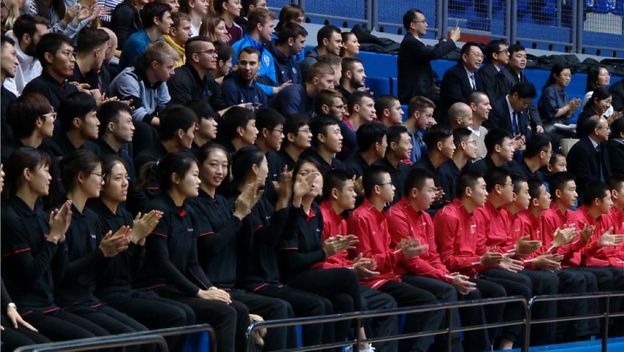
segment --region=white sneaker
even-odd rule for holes
[[[358,348],[358,352],[373,352],[375,351],[375,347],[372,346],[372,344],[366,344],[368,345],[364,348]]]

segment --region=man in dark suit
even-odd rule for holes
[[[427,46],[422,40],[427,31],[428,25],[424,15],[421,10],[415,9],[410,9],[403,15],[403,24],[407,32],[401,44],[398,56],[398,95],[402,104],[408,104],[411,98],[415,96],[423,96],[437,103],[439,99],[439,89],[435,84],[431,61],[437,59],[441,58],[452,51],[456,48],[455,41],[459,40],[460,36],[460,29],[456,28],[449,32],[449,39],[443,38],[436,46]]]
[[[605,182],[611,174],[611,168],[608,151],[603,142],[607,141],[609,136],[609,126],[607,120],[603,117],[598,118],[591,118],[585,125],[587,136],[580,139],[570,150],[567,157],[567,169],[576,176],[577,192],[581,201],[582,201],[584,193],[584,186],[591,181],[598,181]]]
[[[615,111],[620,111],[624,110],[624,79],[621,79],[620,81],[612,85],[609,91],[611,93],[612,97],[612,105]]]
[[[460,60],[457,64],[446,71],[441,84],[439,109],[436,110],[436,118],[440,124],[446,123],[448,109],[454,102],[467,102],[469,95],[474,91],[482,91],[481,84],[475,75],[483,60],[483,54],[479,44],[472,42],[466,42],[461,50],[461,56]]]
[[[488,95],[490,101],[496,101],[502,98],[509,93],[513,85],[507,77],[505,73],[505,67],[509,61],[509,54],[507,42],[503,39],[491,41],[484,49],[485,59],[487,63],[477,71],[477,79],[481,84],[482,91]]]
[[[509,94],[491,104],[493,109],[490,113],[489,118],[484,124],[488,129],[495,128],[499,128],[504,129],[510,133],[515,137],[522,136],[528,137],[531,133],[528,115],[528,108],[537,94],[535,88],[530,82],[524,82],[514,85]],[[535,129],[543,131],[540,125]]]
[[[527,81],[524,71],[527,65],[527,56],[526,49],[522,46],[518,44],[514,44],[508,47],[509,55],[509,61],[507,66],[503,71],[507,80],[507,84],[511,87],[518,83]],[[530,122],[538,126],[542,126],[543,124],[535,103],[532,103],[529,107],[529,113]]]

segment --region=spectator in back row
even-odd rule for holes
[[[220,86],[212,77],[209,72],[216,70],[217,66],[217,53],[213,43],[209,41],[207,37],[193,37],[186,43],[185,50],[186,62],[184,66],[176,69],[175,74],[168,83],[169,90],[171,94],[173,103],[186,105],[192,100],[207,100],[210,104],[213,110],[222,112],[227,106],[223,100]]]
[[[487,63],[477,71],[477,76],[481,83],[483,92],[486,93],[491,101],[495,101],[505,96],[511,88],[512,84],[507,79],[505,75],[505,67],[509,62],[510,54],[508,49],[508,45],[504,39],[490,41],[484,49],[485,60]]]
[[[190,18],[191,28],[191,37],[200,35],[200,29],[203,21],[209,14],[209,1],[205,0],[182,0],[180,3],[180,13],[186,14]]]
[[[230,74],[224,81],[222,85],[223,99],[227,106],[242,104],[251,104],[250,108],[256,109],[260,107],[266,107],[267,103],[267,97],[260,87],[256,80],[259,64],[259,60],[260,52],[256,49],[252,47],[246,47],[241,50],[236,72]]]
[[[317,63],[311,67],[304,83],[302,84],[294,84],[286,87],[278,93],[273,102],[273,107],[280,111],[283,115],[287,115],[297,113],[310,115],[314,109],[314,99],[322,89],[334,89],[334,72],[328,64],[322,63]]]
[[[472,111],[472,125],[468,127],[475,136],[477,148],[477,159],[483,158],[487,155],[487,151],[484,140],[488,130],[482,125],[489,119],[489,115],[492,109],[488,96],[482,92],[472,92],[468,98],[468,102]]]
[[[0,63],[1,75],[0,84],[3,84],[8,78],[14,78],[19,64],[16,54],[15,42],[11,39],[2,34],[1,41],[1,48],[2,50],[0,58]],[[3,86],[1,88],[1,113],[0,120],[1,118],[2,139],[5,143],[10,142],[12,135],[9,125],[7,123],[7,117],[6,113],[9,105],[16,99],[16,95]]]
[[[363,63],[359,58],[343,58],[341,68],[342,73],[340,83],[336,88],[340,92],[341,92],[346,100],[348,100],[349,96],[357,91],[365,88],[365,84],[366,76]]]
[[[509,94],[498,100],[492,103],[492,110],[487,121],[485,122],[485,126],[489,128],[501,128],[506,130],[515,137],[523,136],[527,139],[531,133],[531,128],[528,113],[528,109],[536,95],[535,87],[529,82],[525,82],[514,85]],[[536,132],[540,133],[544,131],[543,126],[537,125],[535,128]]]
[[[28,83],[24,89],[23,93],[38,93],[46,97],[54,108],[58,109],[62,99],[72,93],[77,91],[76,87],[68,82],[68,78],[72,76],[75,63],[74,49],[70,40],[64,35],[57,33],[48,33],[42,37],[37,47],[37,56],[43,68],[42,74]]]
[[[313,64],[317,62],[319,56],[331,53],[339,56],[342,45],[342,41],[341,32],[339,28],[332,25],[326,25],[319,30],[317,34],[317,47],[306,53],[305,58],[301,63],[301,68],[304,80],[307,80],[307,73]]]
[[[479,44],[472,42],[468,42],[463,45],[459,62],[445,72],[440,89],[440,107],[436,110],[438,123],[445,122],[448,109],[453,103],[460,101],[465,103],[468,99],[468,96],[474,91],[483,91],[482,82],[476,77],[476,73],[483,61],[483,54]]]
[[[215,13],[220,17],[224,19],[225,23],[226,29],[230,37],[229,43],[230,45],[234,43],[243,37],[244,31],[235,21],[236,18],[240,17],[240,13],[242,8],[240,0],[215,0],[212,4]]]
[[[297,58],[299,53],[303,51],[308,33],[302,26],[296,23],[289,23],[281,27],[276,42],[271,42],[266,49],[262,51],[261,58],[261,66],[259,72],[260,79],[265,83],[277,88],[281,87],[284,83],[290,82],[294,84],[300,84],[303,80]]]
[[[190,17],[184,13],[179,12],[172,14],[172,24],[168,33],[162,36],[162,39],[174,49],[179,54],[179,60],[176,61],[175,66],[177,68],[183,65],[186,61],[184,51],[185,43],[193,36],[192,34]]]
[[[122,50],[127,39],[133,33],[137,32],[143,28],[141,21],[140,12],[144,6],[149,2],[145,0],[125,0],[118,5],[112,12],[110,26],[114,31],[118,39],[118,45],[115,49]]]
[[[119,64],[121,68],[125,68],[134,65],[136,57],[144,52],[149,44],[159,41],[164,34],[169,34],[170,28],[173,22],[171,18],[171,10],[168,5],[157,3],[150,3],[141,8],[141,21],[144,29],[129,36],[123,47]]]
[[[48,28],[49,22],[42,17],[29,15],[23,15],[18,17],[14,25],[13,30],[6,33],[7,37],[12,39],[15,43],[16,54],[19,62],[14,78],[7,79],[3,84],[3,86],[17,96],[20,95],[27,84],[42,73],[42,66],[37,56],[36,48],[42,36],[48,33]]]
[[[450,40],[444,38],[434,47],[428,46],[423,42],[423,38],[427,32],[428,26],[427,21],[422,11],[417,9],[410,9],[403,15],[403,25],[408,33],[404,37],[401,44],[398,56],[398,96],[402,104],[408,104],[411,98],[415,96],[420,96],[425,97],[435,102],[439,101],[439,87],[435,85],[436,76],[432,69],[431,62],[433,60],[442,58],[456,48],[455,41],[459,40],[460,36],[460,30],[456,28],[449,33]]]
[[[242,49],[248,47],[252,47],[260,51],[263,51],[266,45],[271,42],[271,37],[274,31],[273,24],[274,16],[272,12],[264,8],[255,9],[250,15],[244,37],[230,45],[234,51],[233,60],[233,64],[237,64],[238,57]]]
[[[113,78],[104,64],[109,43],[110,38],[107,32],[101,29],[87,27],[80,31],[77,38],[76,53],[76,62],[73,74],[69,80],[88,85],[88,89],[95,90],[99,90],[96,94],[108,92],[109,86]]]

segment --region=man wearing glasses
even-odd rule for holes
[[[481,91],[485,92],[491,101],[495,101],[505,96],[510,91],[512,86],[511,82],[507,80],[505,73],[505,67],[510,61],[509,47],[507,43],[504,39],[491,41],[484,49],[484,53],[486,64],[479,69],[476,75],[478,80],[482,82]]]
[[[174,75],[168,82],[169,91],[172,98],[171,104],[181,104],[186,105],[192,100],[205,100],[209,102],[214,111],[219,111],[221,115],[226,106],[221,93],[221,89],[219,85],[212,77],[209,72],[217,69],[217,53],[214,45],[207,37],[200,36],[191,38],[187,42],[185,48],[186,64],[176,69]]]
[[[461,30],[457,27],[450,31],[448,39],[444,38],[435,46],[429,46],[422,42],[428,28],[428,24],[422,11],[417,9],[410,9],[403,15],[403,24],[407,32],[400,46],[398,58],[398,95],[402,104],[408,104],[411,98],[415,96],[423,96],[437,103],[439,99],[439,88],[435,83],[436,78],[431,65],[432,60],[439,59],[445,56],[456,48],[455,41],[460,39]]]

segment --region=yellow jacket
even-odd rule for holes
[[[175,62],[175,68],[177,68],[184,65],[185,63],[185,48],[176,43],[171,36],[167,34],[162,36],[162,39],[170,46],[179,54],[179,60]]]

